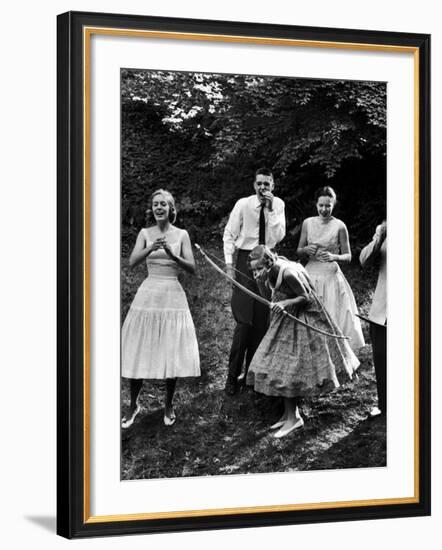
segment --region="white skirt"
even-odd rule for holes
[[[192,377],[200,375],[200,367],[198,347],[194,325],[183,288],[175,277],[164,277],[148,276],[140,286],[130,307],[122,328],[122,377],[133,379],[161,379],[181,377]]]
[[[312,283],[319,297],[328,313],[344,335],[350,338],[349,344],[353,350],[357,350],[365,345],[361,324],[359,319],[356,315],[358,311],[352,290],[349,284],[339,266],[336,262],[318,262],[309,262],[305,267],[310,277]]]

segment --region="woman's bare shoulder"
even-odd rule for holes
[[[175,226],[176,225],[171,225],[169,231],[172,234],[180,237],[181,238],[186,235],[188,235],[187,229],[186,231],[185,229]]]
[[[339,229],[346,229],[346,225],[344,221],[338,218],[333,217],[335,218],[333,218],[335,224],[337,225]]]
[[[146,240],[153,240],[153,233],[155,229],[156,226],[154,225],[151,226],[142,228],[139,233],[139,235],[143,235],[144,236]]]

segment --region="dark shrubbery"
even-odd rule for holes
[[[163,186],[176,196],[179,217],[176,223],[189,231],[193,239],[203,243],[221,239],[225,218],[238,198],[254,193],[252,187],[255,169],[264,164],[273,169],[276,182],[276,192],[286,203],[289,242],[295,245],[303,218],[315,213],[313,197],[316,189],[325,184],[335,186],[339,201],[335,214],[346,222],[349,229],[352,246],[359,247],[371,238],[375,226],[385,216],[386,169],[386,86],[382,83],[294,79],[288,78],[153,72],[123,70],[122,75],[122,199],[123,239],[130,236],[146,223],[146,210],[151,192]]]
[[[228,214],[237,198],[251,194],[255,168],[266,164],[275,172],[276,194],[285,200],[288,234],[279,247],[280,253],[294,259],[302,220],[315,214],[314,191],[323,184],[333,185],[339,200],[334,213],[348,225],[354,262],[343,267],[361,312],[367,314],[376,278],[376,270],[362,271],[358,264],[358,250],[371,238],[376,224],[384,217],[386,200],[386,85],[379,83],[122,70],[122,86],[122,238],[121,313],[123,319],[135,293],[146,274],[145,264],[130,271],[127,260],[140,228],[146,225],[146,211],[151,193],[158,188],[166,188],[175,195],[178,213],[177,225],[189,231],[192,241],[204,245],[216,257],[222,257],[222,235]],[[220,474],[385,466],[386,456],[385,421],[367,423],[363,421],[376,396],[370,346],[362,349],[358,381],[316,400],[301,403],[306,422],[305,430],[279,442],[269,435],[268,427],[278,416],[279,400],[246,392],[233,401],[225,398],[223,391],[234,322],[230,309],[231,286],[197,256],[197,276],[181,275],[197,331],[202,371],[201,378],[180,382],[175,400],[178,422],[171,430],[165,430],[162,422],[164,391],[161,382],[146,385],[139,399],[143,410],[133,427],[123,434],[121,471],[123,479],[194,476]],[[122,405],[124,411],[129,401],[129,386],[122,380]]]

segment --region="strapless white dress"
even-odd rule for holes
[[[146,259],[148,275],[140,286],[130,307],[122,328],[122,377],[133,379],[159,379],[200,376],[199,352],[194,325],[184,290],[178,280],[178,266],[162,249],[152,252]],[[180,230],[179,238],[170,245],[175,254],[179,254],[184,231]],[[147,243],[152,242],[146,229],[143,230]]]

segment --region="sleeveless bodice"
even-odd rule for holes
[[[146,263],[149,277],[164,278],[178,278],[178,264],[168,256],[168,254],[163,249],[159,249],[152,252],[146,259]],[[178,229],[173,235],[174,240],[169,240],[169,236],[165,236],[169,245],[175,255],[180,255],[181,245],[182,231]],[[147,229],[143,229],[143,232],[146,239],[146,246],[150,245],[154,240],[150,237]]]
[[[274,287],[270,284],[273,289],[292,298],[293,292],[286,284],[283,277],[285,272],[288,271],[297,279],[303,290],[309,297],[312,293],[313,289],[310,279],[305,269],[301,264],[296,262],[278,259],[275,265],[278,265],[279,269],[276,281]]]
[[[326,250],[333,254],[340,254],[339,237],[339,232],[342,222],[341,222],[335,218],[331,219],[327,224],[323,224],[318,217],[312,217],[307,220],[307,244],[309,245],[313,244],[318,246],[317,254],[321,250]],[[311,260],[316,260],[313,256]]]
[[[318,217],[307,218],[307,245],[317,245],[318,249],[315,256],[311,256],[305,268],[309,275],[316,293],[333,320],[345,336],[349,336],[352,348],[356,350],[365,345],[360,322],[356,315],[358,311],[353,293],[337,261],[322,261],[318,256],[320,251],[327,251],[333,254],[341,254],[339,239],[339,230],[345,227],[343,222],[335,218],[330,219],[329,223],[323,224]]]
[[[148,275],[139,287],[123,324],[121,342],[122,356],[121,360],[123,377],[133,380],[151,379],[160,380],[196,376],[200,375],[198,344],[195,329],[185,293],[177,277],[177,265],[162,248],[151,253],[146,259]],[[181,246],[186,233],[183,229],[173,228],[165,236],[168,244],[174,254],[181,256]],[[142,229],[142,234],[148,247],[155,239],[153,229]]]

